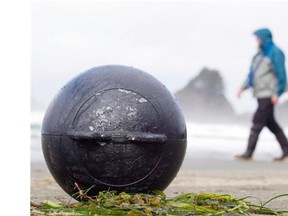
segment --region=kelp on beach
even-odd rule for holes
[[[86,201],[75,203],[55,203],[47,200],[39,205],[32,204],[30,211],[31,215],[91,215],[99,216],[116,215],[138,215],[140,216],[145,215],[149,216],[160,215],[166,216],[187,215],[226,215],[224,214],[237,215],[264,214],[269,215],[288,215],[288,210],[275,210],[265,207],[267,204],[277,198],[284,196],[288,196],[288,194],[284,194],[273,198],[263,204],[257,205],[253,204],[242,199],[238,199],[232,196],[228,195],[202,193],[198,194],[192,193],[186,193],[169,198],[161,191],[155,191],[149,194],[141,193],[132,194],[123,192],[118,194],[116,191],[104,191],[99,193],[96,197],[89,197],[82,191],[78,193],[78,198],[85,198]]]

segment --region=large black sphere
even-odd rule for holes
[[[186,136],[186,125],[181,111],[177,103],[165,86],[149,74],[132,67],[113,65],[92,68],[79,75],[66,84],[55,97],[47,109],[42,126],[42,148],[46,162],[51,173],[59,185],[71,196],[78,192],[75,183],[83,190],[94,186],[87,195],[97,195],[99,191],[108,190],[113,190],[129,192],[148,192],[154,190],[164,190],[173,180],[180,168],[185,155],[187,141]]]

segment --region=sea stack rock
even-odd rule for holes
[[[223,79],[220,74],[218,70],[211,70],[207,68],[203,68],[197,77],[194,78],[182,89],[175,93],[175,96],[183,112],[185,117],[187,121],[216,122],[228,122],[235,116],[235,112],[225,96],[225,87]]]

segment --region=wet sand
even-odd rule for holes
[[[201,192],[223,194],[229,194],[238,198],[243,198],[249,196],[254,197],[247,200],[259,205],[259,201],[264,202],[275,196],[282,194],[288,194],[288,161],[282,162],[260,161],[242,162],[244,161],[212,160],[195,160],[186,158],[177,176],[165,191],[166,195],[170,197],[180,193],[186,193],[190,192],[197,193]],[[49,172],[45,162],[31,163],[31,182],[30,186],[31,192],[30,200],[39,203],[47,199],[54,201],[62,200],[66,202],[70,200],[70,196],[65,193],[57,184]],[[276,209],[288,210],[288,196],[274,200],[266,206]]]

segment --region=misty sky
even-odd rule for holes
[[[223,76],[226,86],[226,95],[237,112],[251,111],[255,109],[255,103],[250,92],[246,93],[240,102],[235,96],[240,85],[247,75],[251,59],[256,51],[256,43],[252,32],[259,28],[266,27],[271,28],[275,43],[281,47],[287,56],[288,50],[288,2],[282,1],[226,1],[69,1],[32,1],[32,14],[31,21],[32,25],[31,74],[31,96],[46,106],[61,87],[76,75],[92,67],[110,64],[118,64],[130,66],[146,71],[158,79],[173,93],[185,86],[191,78],[195,77],[203,67],[219,70]],[[282,98],[282,102],[288,98],[287,94]]]

